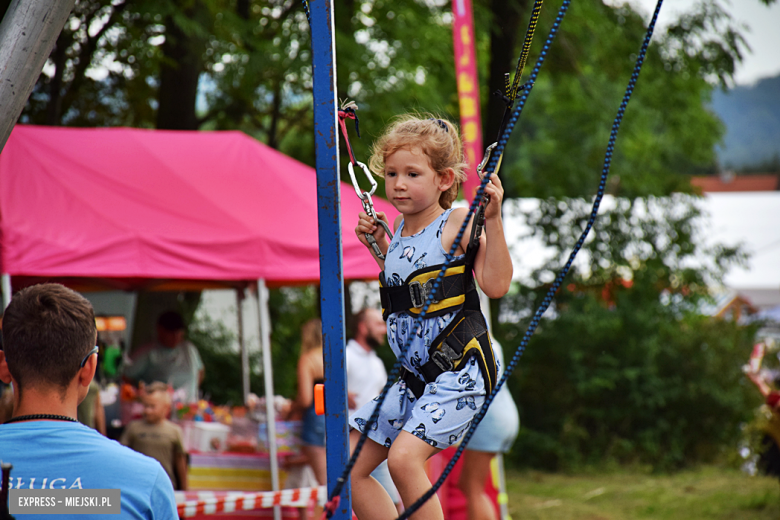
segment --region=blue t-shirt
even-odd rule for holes
[[[154,519],[178,519],[175,497],[170,479],[158,461],[134,451],[82,424],[59,421],[24,421],[0,426],[0,459],[13,465],[9,489],[121,489],[121,518]],[[57,518],[83,519],[85,515],[56,515]]]

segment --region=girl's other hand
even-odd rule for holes
[[[490,197],[489,203],[486,206],[484,215],[486,220],[497,218],[501,218],[501,205],[503,198],[504,192],[502,184],[498,175],[493,174],[485,187],[485,194]]]

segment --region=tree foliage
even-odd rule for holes
[[[573,2],[566,16],[508,148],[506,165],[501,170],[510,196],[588,196],[595,191],[611,126],[633,67],[648,21],[629,6],[612,7],[599,2]],[[665,31],[656,30],[620,132],[613,160],[609,191],[620,196],[664,195],[676,191],[689,191],[688,174],[714,171],[715,166],[714,147],[721,138],[723,130],[718,120],[706,107],[717,81],[726,82],[731,76],[744,48],[744,42],[728,21],[727,16],[715,3],[705,1],[695,15],[688,15]],[[554,16],[551,9],[541,19],[535,42],[536,56]],[[712,37],[708,31],[714,25],[723,28]],[[485,134],[494,139],[495,129],[488,128]]]
[[[520,362],[518,376],[508,381],[521,410],[524,428],[514,453],[515,463],[554,469],[571,469],[604,462],[633,463],[660,469],[674,469],[694,462],[713,461],[729,447],[735,450],[741,424],[749,419],[758,398],[740,370],[750,351],[754,329],[701,314],[708,297],[708,286],[719,279],[726,268],[743,259],[739,250],[715,246],[712,251],[703,246],[698,226],[702,216],[691,199],[680,197],[613,201],[613,208],[605,208],[581,254]],[[555,252],[568,251],[590,210],[584,200],[542,201],[538,210],[529,217],[533,228]],[[527,316],[537,307],[547,288],[545,284],[563,263],[557,254],[534,274],[539,289],[521,289],[502,301],[502,319],[496,334],[504,346],[517,345],[528,324]]]
[[[205,368],[205,376],[200,389],[206,399],[216,404],[223,405],[234,405],[238,406],[244,404],[243,393],[241,358],[233,348],[234,333],[226,328],[221,322],[214,321],[207,316],[199,316],[188,328],[188,338],[197,347]],[[259,369],[262,361],[259,352],[250,352],[250,390],[258,395],[263,395],[263,384],[262,375]]]
[[[624,200],[601,216],[584,258],[571,275],[572,289],[558,295],[554,318],[546,319],[523,359],[521,375],[511,382],[525,425],[517,460],[550,467],[565,467],[607,458],[671,467],[714,454],[716,444],[731,442],[748,401],[737,374],[751,330],[698,317],[696,310],[706,285],[739,256],[737,250],[704,251],[695,234],[696,210],[673,199],[644,199],[689,190],[688,174],[712,171],[723,128],[706,106],[715,87],[729,83],[746,47],[739,30],[713,0],[703,0],[695,11],[655,35],[617,143],[608,190]],[[295,0],[78,0],[20,120],[35,124],[240,130],[306,163],[314,164],[310,32],[301,4]],[[515,343],[552,270],[574,243],[585,218],[581,199],[594,193],[611,125],[648,22],[629,5],[614,6],[599,2],[573,2],[508,147],[501,174],[508,196],[552,197],[529,222],[557,255],[538,274],[533,287],[519,290],[502,302],[499,338],[507,348]],[[358,102],[363,139],[351,138],[358,158],[366,159],[370,143],[394,115],[413,110],[433,111],[457,120],[458,110],[453,62],[450,4],[441,0],[336,0],[337,92]],[[476,39],[486,140],[494,139],[504,104],[490,93],[503,85],[503,73],[514,70],[532,0],[475,0]],[[289,376],[297,358],[301,323],[317,314],[316,290],[311,288],[272,291],[273,352],[279,394],[294,395],[294,380]],[[216,370],[226,352],[224,332],[204,327],[201,344],[208,363],[206,387],[215,399],[236,401],[235,360]],[[544,5],[527,71],[538,54],[559,3]],[[636,212],[649,204],[662,209],[660,214]],[[713,260],[708,266],[690,262],[709,254]]]

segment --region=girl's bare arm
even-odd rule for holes
[[[475,261],[474,270],[479,286],[488,297],[494,299],[504,296],[508,291],[512,280],[513,270],[511,258],[506,241],[501,213],[501,203],[503,199],[504,191],[500,179],[494,175],[486,186],[485,193],[490,196],[490,201],[485,209],[485,221],[483,233],[480,238],[480,246]],[[461,248],[465,251],[468,245],[471,222],[467,229],[461,242]]]

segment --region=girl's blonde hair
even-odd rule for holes
[[[448,121],[429,114],[424,115],[406,114],[393,121],[382,136],[373,144],[369,165],[372,172],[380,177],[384,177],[385,162],[388,156],[402,149],[410,150],[419,149],[428,159],[431,168],[439,174],[451,168],[455,175],[455,181],[451,187],[440,195],[439,203],[442,208],[449,209],[452,203],[457,197],[459,186],[465,181],[467,164],[464,160],[461,138],[457,127]]]
[[[316,348],[322,348],[323,344],[321,319],[315,318],[308,321],[302,326],[301,333],[301,354],[305,353]]]

